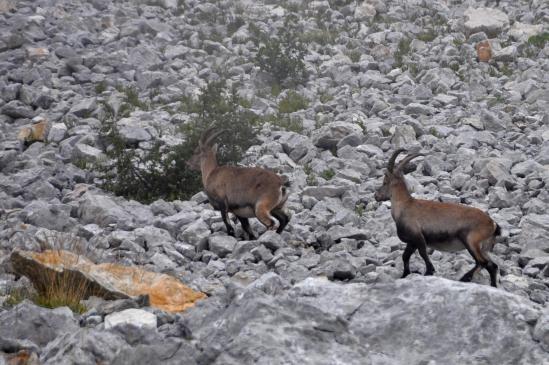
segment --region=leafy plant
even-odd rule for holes
[[[543,33],[538,35],[530,36],[528,40],[528,44],[532,45],[539,48],[544,48],[547,41],[548,43],[549,41],[549,32],[545,32]]]
[[[287,94],[279,103],[278,107],[280,113],[291,113],[307,108],[309,100],[298,93],[292,90],[290,90]]]
[[[408,55],[411,49],[410,45],[411,43],[411,39],[407,38],[403,38],[399,41],[397,49],[394,54],[395,64],[396,67],[401,67],[403,66],[404,56]]]
[[[303,167],[304,172],[306,175],[306,181],[307,185],[311,186],[315,186],[319,183],[318,182],[314,173],[311,166],[309,164],[305,164]]]
[[[290,131],[298,133],[303,133],[303,122],[301,118],[284,114],[279,113],[277,114],[268,116],[264,118],[264,121],[269,123],[278,128],[283,130]]]
[[[306,50],[304,45],[300,39],[297,27],[297,17],[294,15],[288,15],[285,20],[284,25],[277,33],[276,37],[268,37],[260,32],[259,37],[264,44],[260,46],[255,58],[256,65],[266,72],[272,75],[276,82],[281,85],[293,85],[298,84],[303,81],[305,73],[305,65],[303,60]]]
[[[355,205],[355,213],[360,217],[362,217],[364,213],[366,207],[364,203],[360,202]]]
[[[235,89],[227,91],[224,81],[208,83],[202,90],[199,99],[183,98],[180,111],[192,114],[191,120],[179,128],[185,136],[185,141],[175,146],[166,146],[159,141],[155,142],[149,150],[141,151],[129,147],[120,135],[113,120],[106,120],[100,135],[109,148],[105,151],[108,161],[98,164],[95,168],[102,180],[102,187],[118,195],[148,203],[161,198],[166,200],[187,199],[201,190],[202,186],[199,172],[190,170],[186,164],[192,155],[201,135],[210,126],[231,131],[220,136],[218,157],[220,164],[235,163],[241,160],[244,152],[252,145],[256,143],[256,131],[262,120],[249,110],[250,102],[238,96]]]
[[[335,175],[335,171],[332,169],[327,169],[323,171],[322,170],[321,177],[322,177],[326,180],[331,180]]]

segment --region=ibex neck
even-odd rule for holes
[[[201,171],[203,186],[206,187],[206,183],[209,176],[214,169],[218,167],[217,160],[215,155],[211,155],[213,156],[208,156],[208,158],[204,158],[201,162]]]
[[[408,189],[404,180],[399,180],[398,182],[394,182],[391,188],[391,205],[392,215],[395,219],[399,217],[405,205],[413,199]]]

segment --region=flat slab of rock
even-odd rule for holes
[[[465,20],[465,30],[467,34],[472,34],[480,32],[484,32],[489,38],[495,37],[504,30],[503,29],[509,26],[509,17],[503,12],[499,10],[490,8],[469,8],[464,12]]]
[[[146,329],[155,330],[157,326],[157,318],[154,314],[141,309],[131,308],[122,311],[113,313],[106,316],[104,321],[105,329],[110,329],[122,325],[132,325],[137,327]]]
[[[20,274],[27,276],[33,283],[38,290],[47,286],[49,282],[44,282],[44,278],[51,278],[51,273],[61,274],[64,270],[68,271],[74,281],[85,281],[90,295],[100,296],[106,299],[120,299],[148,295],[152,306],[168,312],[179,312],[193,306],[196,301],[204,298],[205,294],[195,291],[188,287],[172,276],[146,271],[138,267],[130,267],[109,263],[95,264],[83,256],[77,255],[71,252],[60,250],[47,250],[41,253],[15,250],[10,257],[14,270]]]
[[[548,317],[542,314],[541,307],[524,298],[490,286],[458,282],[436,277],[413,276],[409,278],[388,283],[372,284],[355,283],[343,284],[328,281],[324,278],[308,278],[295,285],[285,294],[267,295],[251,290],[235,297],[232,302],[217,313],[205,316],[196,307],[183,314],[196,340],[205,353],[215,350],[219,355],[212,364],[280,363],[297,364],[418,364],[422,363],[467,364],[482,362],[486,359],[495,364],[545,364],[549,354],[542,349],[548,342]],[[494,343],[506,345],[493,347]]]

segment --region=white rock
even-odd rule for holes
[[[113,313],[106,316],[104,322],[105,329],[111,329],[118,326],[131,324],[139,328],[149,329],[152,330],[156,330],[157,324],[157,319],[156,315],[141,309],[130,308],[122,311]]]
[[[50,142],[58,142],[62,141],[65,137],[67,130],[67,126],[63,123],[56,123],[51,126],[47,139]]]
[[[517,22],[515,22],[511,28],[509,32],[509,36],[513,39],[517,41],[525,42],[531,37],[542,33],[543,29],[543,24],[538,24],[534,25]]]
[[[470,8],[465,11],[464,15],[466,20],[464,25],[466,33],[471,34],[479,32],[485,32],[490,37],[495,37],[505,28],[509,26],[509,17],[503,12],[499,10],[490,8]]]

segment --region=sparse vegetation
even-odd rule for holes
[[[437,37],[437,33],[432,29],[422,33],[417,36],[417,39],[422,41],[425,42],[431,42]]]
[[[531,45],[540,48],[544,48],[547,41],[548,43],[549,41],[549,32],[544,32],[544,33],[537,35],[529,37],[528,42]]]
[[[107,85],[105,81],[101,81],[96,84],[95,85],[95,92],[96,94],[100,94],[107,90]]]
[[[302,119],[298,117],[285,114],[278,113],[278,114],[268,116],[268,117],[264,118],[264,122],[268,122],[275,127],[283,130],[290,131],[298,133],[303,133],[303,123]]]
[[[167,200],[187,199],[202,189],[199,173],[187,169],[186,162],[192,154],[203,131],[210,126],[231,130],[219,137],[219,159],[222,164],[233,164],[240,161],[247,148],[256,143],[256,130],[263,120],[248,110],[251,102],[238,96],[235,89],[227,90],[224,80],[210,83],[202,89],[197,100],[187,97],[182,100],[181,112],[190,113],[193,117],[189,122],[181,126],[180,130],[185,136],[185,141],[175,146],[167,146],[158,141],[147,151],[140,151],[129,147],[119,133],[112,119],[105,121],[101,136],[108,148],[106,152],[107,161],[94,167],[101,177],[103,188],[121,196],[147,203],[162,198]]]
[[[280,113],[291,113],[307,108],[309,100],[298,93],[296,91],[290,90],[287,94],[279,103],[278,107]]]
[[[359,50],[355,49],[354,50],[348,51],[346,54],[351,60],[354,63],[358,63],[362,54]]]
[[[411,49],[410,45],[411,43],[411,39],[409,38],[403,38],[399,41],[397,49],[394,54],[395,66],[398,67],[402,67],[404,64],[404,57],[409,54],[409,53]]]
[[[285,18],[284,26],[277,32],[276,37],[270,37],[261,33],[261,31],[256,27],[257,36],[262,44],[259,48],[254,62],[263,70],[272,75],[276,82],[280,85],[289,86],[298,84],[303,81],[305,73],[305,65],[303,60],[306,50],[298,35],[297,24],[297,18],[291,15]],[[253,27],[250,31],[254,32]]]
[[[320,176],[326,180],[330,180],[335,176],[335,172],[334,170],[330,168],[323,171],[322,172]]]
[[[309,164],[305,164],[303,167],[304,172],[306,175],[306,181],[307,185],[311,186],[315,186],[318,185],[318,182],[314,173],[311,166]]]
[[[355,206],[355,213],[360,217],[362,217],[365,211],[366,206],[365,205],[365,204],[361,202],[357,202]]]

